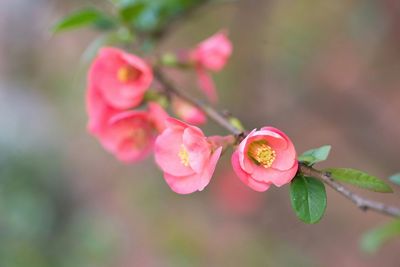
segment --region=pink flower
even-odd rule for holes
[[[152,150],[156,136],[165,128],[165,121],[169,116],[157,103],[153,102],[149,103],[148,111],[128,111],[118,110],[106,105],[103,99],[99,97],[99,93],[94,86],[89,86],[87,96],[87,110],[89,117],[88,129],[91,134],[97,138],[105,149],[114,155],[120,160],[124,162],[133,162],[138,161],[146,157]]]
[[[221,153],[221,146],[215,149],[207,140],[202,131],[198,128],[172,118],[168,118],[166,122],[167,127],[162,134],[157,137],[155,144],[155,160],[164,173],[164,177],[167,183],[174,192],[182,194],[188,194],[197,191],[203,190],[208,184],[212,176]]]
[[[94,136],[99,137],[107,135],[107,133],[109,126],[109,122],[110,118],[123,111],[110,107],[112,106],[107,105],[97,87],[95,87],[90,79],[86,96],[86,106],[87,112],[89,119],[87,127],[89,132]],[[113,144],[109,142],[109,139],[105,138],[101,144],[108,150],[112,149]]]
[[[155,139],[157,134],[151,120],[150,121],[149,113],[145,111],[125,111],[127,112],[120,113],[112,117],[109,122],[109,127],[107,130],[107,134],[100,136],[101,142],[112,144],[112,145],[109,151],[117,157],[121,161],[128,163],[138,161],[146,157],[152,150]]]
[[[233,50],[232,45],[225,32],[222,31],[215,34],[207,39],[203,41],[192,51],[190,56],[193,62],[195,63],[198,76],[199,87],[203,90],[210,100],[215,102],[217,100],[217,96],[214,83],[210,75],[207,71],[212,71],[216,72],[221,70],[225,65]]]
[[[175,97],[172,101],[172,108],[175,114],[180,118],[186,122],[193,125],[201,125],[205,123],[207,119],[205,114],[199,109],[183,100],[176,98]]]
[[[117,109],[125,109],[134,107],[140,104],[143,99],[145,91],[148,89],[152,81],[153,77],[152,71],[145,61],[134,55],[126,53],[116,48],[102,48],[91,67],[89,73],[89,81],[98,89],[99,93],[106,103],[110,106]]]
[[[263,127],[260,131],[254,130],[239,144],[237,149],[233,154],[231,160],[233,168],[236,173],[242,181],[251,188],[257,191],[265,191],[273,184],[279,187],[290,182],[294,177],[298,169],[298,165],[295,148],[292,142],[284,133],[277,129],[272,127]]]
[[[223,68],[231,54],[233,49],[232,45],[225,32],[222,31],[217,33],[205,40],[200,43],[192,52],[192,58],[196,64],[208,70],[213,71],[219,71]]]

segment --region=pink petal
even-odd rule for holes
[[[237,150],[239,153],[239,161],[242,169],[246,171],[247,173],[251,174],[253,171],[253,165],[255,165],[249,158],[247,154],[248,144],[249,144],[249,140],[257,130],[258,129],[253,129],[239,145]]]
[[[184,131],[182,139],[183,139],[183,143],[187,150],[189,155],[189,163],[192,169],[197,173],[201,173],[203,170],[206,163],[210,156],[211,152],[210,146],[205,137],[201,132],[201,134],[196,130],[192,127],[187,127]]]
[[[298,166],[297,161],[292,167],[292,168],[288,170],[282,171],[272,168],[266,168],[259,166],[257,166],[251,176],[255,180],[260,182],[273,183],[274,185],[279,187],[290,182],[294,177],[296,173]]]
[[[150,102],[148,103],[149,109],[149,115],[151,120],[158,132],[162,132],[166,127],[165,122],[170,116],[169,115],[158,103],[154,102]]]
[[[189,125],[181,121],[171,117],[170,117],[166,119],[165,123],[167,128],[170,128],[176,130],[182,130],[182,132],[185,128],[189,127]]]
[[[262,192],[267,190],[270,186],[270,183],[261,182],[253,180],[249,174],[243,171],[239,162],[239,158],[238,151],[235,151],[231,157],[231,161],[233,169],[241,181],[245,184],[251,188],[256,191]]]
[[[182,138],[183,131],[175,130],[168,127],[163,133],[158,136],[155,143],[155,158],[156,162],[163,171],[171,175],[176,176],[185,176],[194,174],[193,169],[189,166],[184,166],[179,155],[182,148],[183,143]]]
[[[136,143],[132,140],[125,140],[119,144],[119,145],[116,150],[115,154],[118,159],[123,162],[130,163],[136,162],[142,160],[148,156],[152,151],[154,140],[149,139],[147,145],[146,145],[140,149],[136,149],[135,147]]]
[[[188,194],[192,193],[196,191],[202,191],[209,183],[215,170],[216,164],[221,154],[222,148],[218,148],[212,155],[203,173],[199,174],[195,174],[184,176],[174,176],[164,172],[164,178],[172,190],[177,193],[182,194]]]

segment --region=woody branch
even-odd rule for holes
[[[299,168],[298,172],[302,175],[315,178],[320,180],[337,192],[352,202],[363,211],[371,210],[381,214],[397,218],[400,217],[400,208],[366,198],[359,195],[346,188],[340,183],[334,180],[331,176],[329,172],[324,172],[303,164],[299,163]],[[232,125],[224,115],[209,105],[200,101],[199,100],[180,90],[169,80],[165,76],[160,68],[155,68],[154,71],[156,80],[162,85],[165,91],[178,97],[179,97],[200,109],[211,119],[234,135],[238,143],[246,136],[246,132],[238,129]]]

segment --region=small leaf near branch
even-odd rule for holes
[[[328,158],[331,148],[331,146],[329,145],[325,145],[318,148],[312,149],[305,152],[301,155],[298,158],[299,161],[305,163],[310,166],[322,161],[324,161]]]
[[[90,8],[86,8],[75,12],[69,15],[61,20],[53,27],[52,32],[56,33],[81,27],[89,25],[94,25],[102,29],[108,29],[112,27],[113,21],[101,12],[95,9]]]
[[[382,245],[394,238],[398,236],[400,236],[400,220],[396,220],[387,224],[371,230],[363,235],[362,239],[361,240],[361,247],[363,251],[370,253],[377,251]]]
[[[395,174],[389,177],[389,180],[395,184],[400,185],[400,173],[396,173],[398,174]]]
[[[291,203],[292,207],[296,214],[299,219],[306,223],[311,224],[317,223],[323,217],[326,207],[327,201],[325,187],[323,183],[315,178],[298,175],[292,181],[290,187],[290,191]]]
[[[365,189],[377,192],[388,193],[393,192],[390,186],[380,179],[374,176],[368,174],[364,172],[358,170],[347,168],[331,168],[323,170],[331,174],[333,179],[346,183]]]

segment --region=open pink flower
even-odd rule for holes
[[[215,102],[217,99],[217,95],[214,83],[208,71],[212,71],[216,72],[221,70],[225,65],[233,50],[232,45],[225,32],[222,31],[217,33],[205,40],[200,43],[195,49],[191,51],[190,56],[196,67],[196,71],[198,76],[198,80],[199,86],[205,93],[210,100]]]
[[[205,114],[199,109],[183,100],[176,98],[175,97],[172,101],[172,108],[175,114],[180,118],[186,122],[193,125],[201,125],[205,123],[207,119]]]
[[[145,91],[149,88],[153,78],[152,70],[145,61],[135,55],[126,53],[120,49],[114,48],[104,48],[100,50],[99,54],[91,66],[89,73],[89,79],[93,86],[97,88],[101,96],[109,106],[118,109],[125,109],[134,107],[140,104],[143,99]]]
[[[202,131],[198,128],[172,118],[168,118],[166,122],[167,127],[162,134],[157,137],[155,144],[155,160],[164,173],[164,178],[171,189],[177,193],[184,194],[188,194],[197,191],[203,190],[208,184],[214,172],[216,165],[221,153],[222,147],[214,148],[207,140]]]
[[[257,191],[265,191],[273,184],[279,187],[290,182],[294,177],[298,169],[298,165],[295,148],[292,142],[284,133],[277,129],[272,127],[263,127],[260,131],[254,130],[239,144],[237,149],[233,154],[231,159],[233,168],[240,179],[251,188]]]

